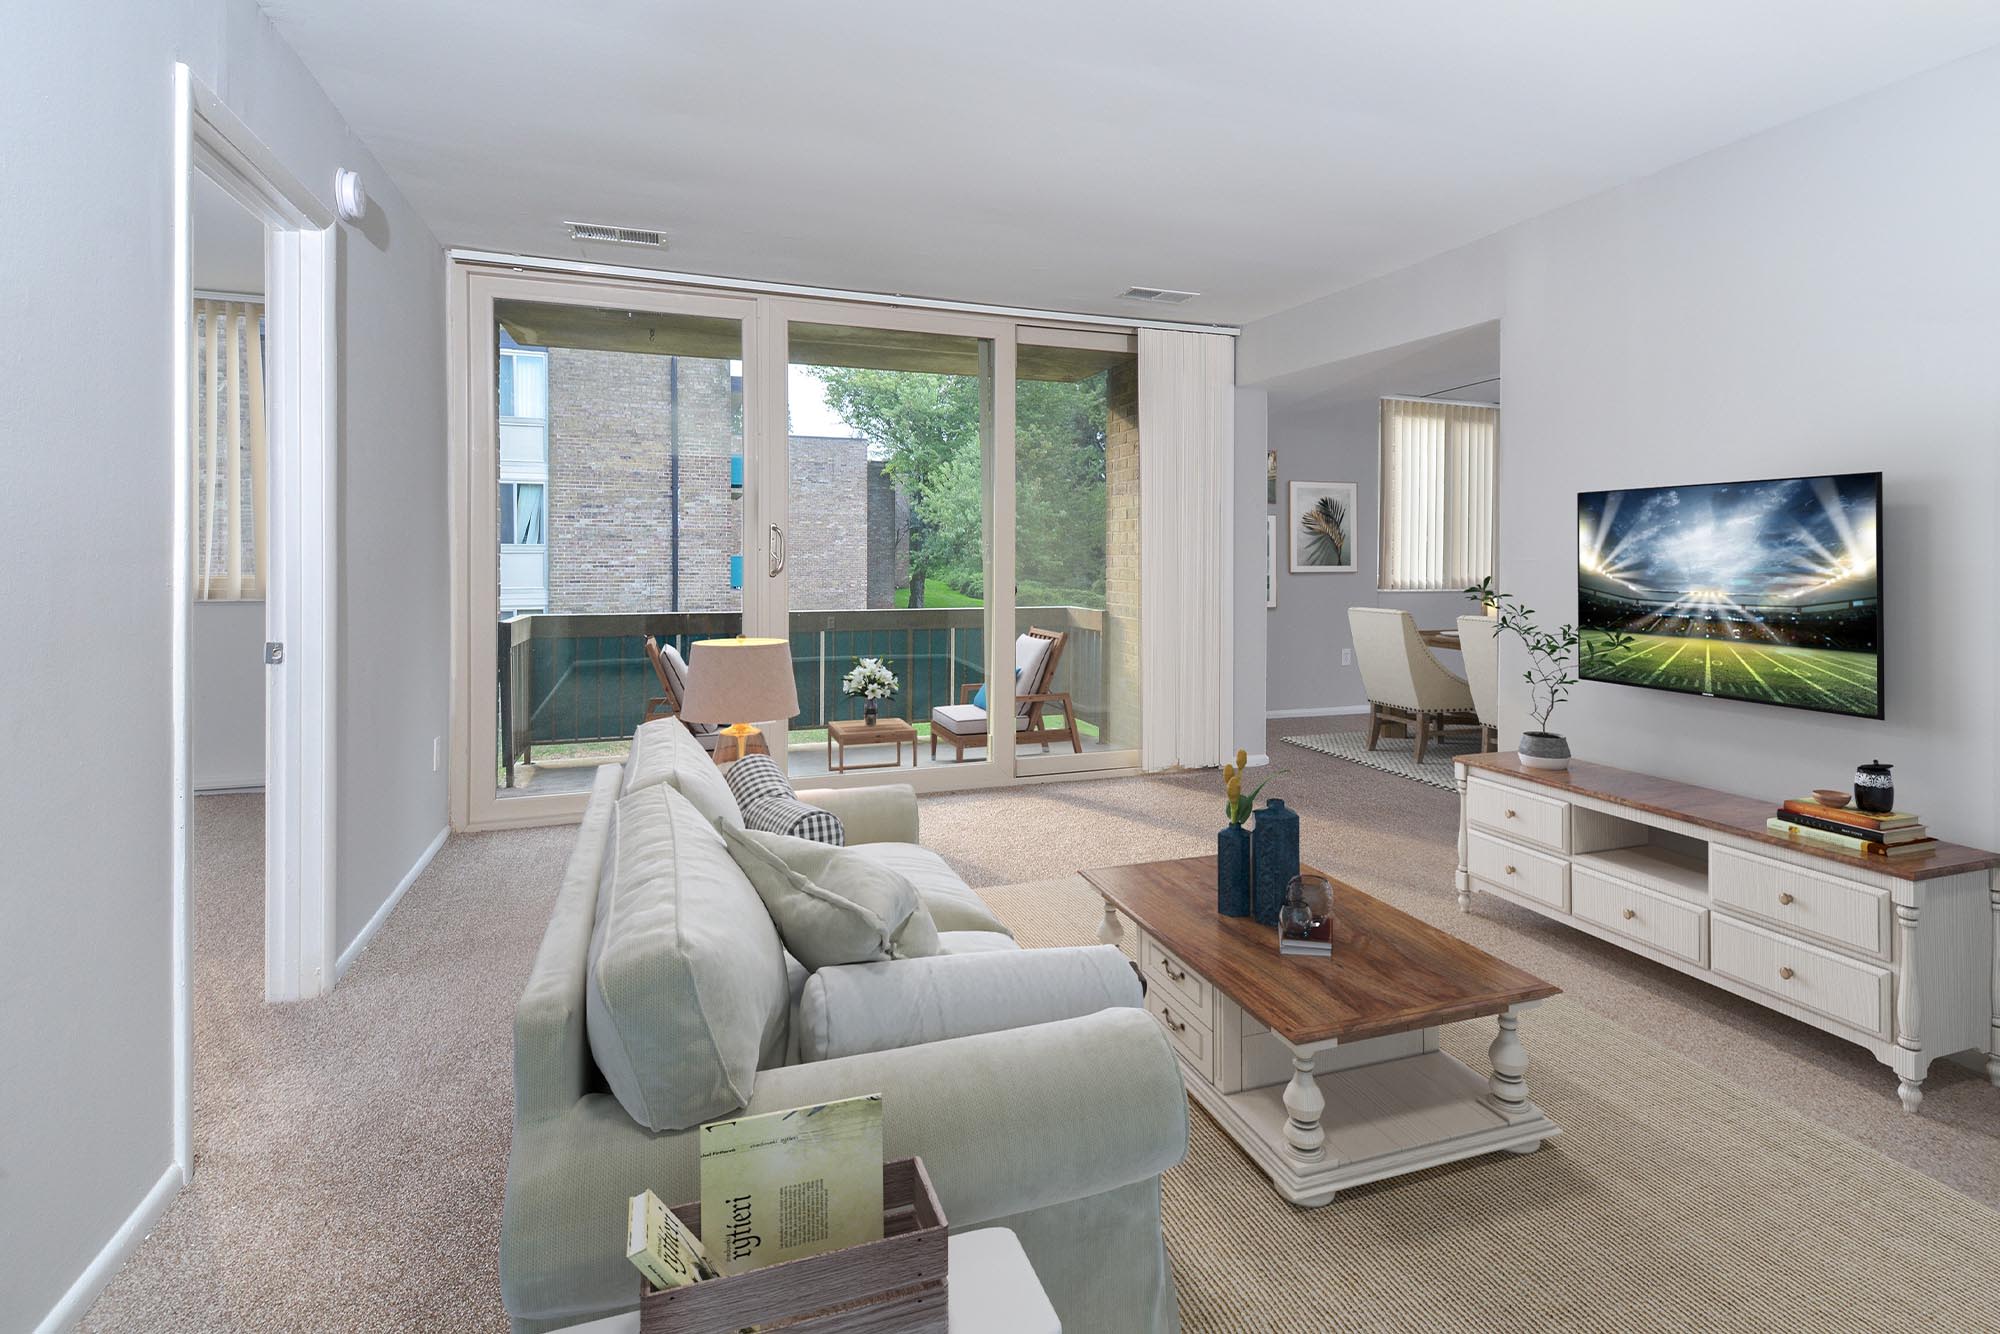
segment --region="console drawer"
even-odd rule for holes
[[[1672,896],[1630,885],[1604,876],[1581,865],[1571,865],[1571,908],[1574,915],[1654,948],[1702,966],[1708,963],[1708,910]]]
[[[1476,878],[1566,912],[1570,905],[1569,863],[1476,831],[1469,831],[1467,841],[1468,871]]]
[[[1214,1077],[1215,1046],[1211,1028],[1180,1008],[1175,999],[1156,988],[1148,990],[1145,1000],[1146,1008],[1160,1024],[1170,1043],[1189,1068],[1213,1083]]]
[[[1501,833],[1509,838],[1559,852],[1568,852],[1568,802],[1534,795],[1500,784],[1474,778],[1469,781],[1465,798],[1469,823]]]
[[[1889,1037],[1891,1021],[1891,971],[1842,956],[1716,911],[1710,921],[1712,971],[1744,983],[1764,993],[1878,1037]]]
[[[1203,977],[1189,969],[1175,956],[1164,948],[1149,934],[1142,933],[1139,942],[1139,962],[1150,988],[1158,988],[1179,1012],[1193,1018],[1211,1030],[1215,1027],[1214,990]]]
[[[1886,960],[1890,952],[1892,910],[1889,893],[1872,887],[1834,878],[1784,862],[1711,843],[1709,889],[1716,903],[1739,913],[1764,919],[1795,933],[1806,934]]]

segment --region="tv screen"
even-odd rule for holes
[[[1583,493],[1578,496],[1580,678],[1872,718],[1882,718],[1880,555],[1881,473],[1854,474]],[[1632,637],[1622,652],[1609,648],[1613,631]]]

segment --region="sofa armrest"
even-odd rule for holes
[[[914,789],[905,783],[879,786],[801,791],[795,794],[799,801],[830,811],[841,820],[847,844],[895,842],[919,843],[919,815]]]
[[[1180,1161],[1186,1152],[1189,1113],[1177,1062],[1157,1024],[1141,1010],[1113,1008],[1080,1018],[905,1048],[761,1071],[746,1115],[871,1093],[883,1094],[886,1157],[921,1156],[954,1231],[1096,1195],[1157,1176]],[[510,1158],[500,1259],[504,1306],[515,1318],[550,1319],[588,1315],[635,1305],[638,1283],[623,1250],[625,1200],[644,1188],[675,1204],[699,1198],[698,1130],[652,1133],[633,1122],[609,1095],[583,1097],[559,1118],[518,1126]]]
[[[1115,947],[1102,945],[1030,950],[1010,949],[819,968],[806,983],[793,1019],[802,1060],[817,1061],[1053,1022],[1116,1007],[1140,1008],[1144,994],[1126,956]]]

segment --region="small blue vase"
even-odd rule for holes
[[[1218,913],[1225,916],[1242,917],[1250,915],[1252,890],[1251,877],[1252,839],[1241,826],[1231,824],[1219,832],[1217,841]]]
[[[1298,817],[1280,799],[1273,799],[1257,812],[1253,851],[1252,917],[1262,925],[1278,925],[1290,883],[1300,872],[1300,838]]]

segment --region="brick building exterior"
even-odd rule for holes
[[[1107,372],[1106,466],[1107,510],[1103,668],[1106,695],[1103,740],[1116,747],[1139,745],[1140,691],[1140,462],[1138,416],[1138,372],[1136,356],[1114,364]]]

